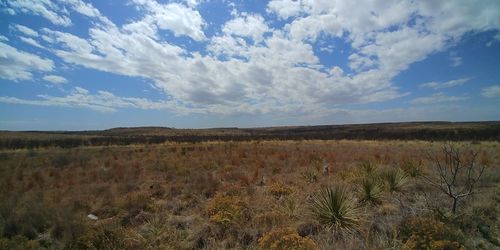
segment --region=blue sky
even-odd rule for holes
[[[163,126],[183,128],[272,126],[442,120],[455,121],[500,120],[500,2],[495,0],[473,1],[337,1],[333,0],[303,1],[282,0],[260,1],[189,0],[183,1],[129,0],[125,1],[47,0],[0,0],[0,130],[76,130],[99,129],[121,126]]]

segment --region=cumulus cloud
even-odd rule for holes
[[[200,1],[186,1],[163,3],[151,0],[135,0],[131,3],[140,10],[139,17],[122,25],[112,23],[90,4],[74,0],[68,0],[56,3],[41,0],[39,4],[61,17],[70,15],[61,10],[66,7],[93,20],[87,34],[78,36],[65,31],[46,28],[38,31],[48,50],[67,63],[121,75],[139,77],[151,80],[157,88],[177,102],[175,108],[202,112],[230,114],[250,113],[255,114],[278,112],[293,114],[327,110],[333,105],[359,103],[381,102],[405,96],[391,80],[413,63],[423,60],[433,53],[443,51],[467,33],[500,29],[500,1],[484,1],[480,3],[453,1],[401,1],[397,0],[377,1],[308,1],[272,0],[267,6],[267,11],[276,15],[287,24],[270,29],[268,20],[258,14],[235,13],[212,37],[207,37],[204,30],[208,25],[196,8]],[[351,52],[348,56],[348,66],[343,70],[338,66],[324,66],[312,46],[325,37],[340,39],[351,47]],[[188,36],[200,47],[199,51],[186,49],[161,36],[160,30],[169,30],[176,36]],[[459,101],[468,98],[464,96],[449,96],[440,93],[431,96],[416,98],[410,103],[419,104]],[[469,79],[465,78],[444,82],[425,83],[423,87],[438,89],[461,85]],[[8,7],[15,9],[16,13],[23,13],[23,6],[8,3]],[[26,9],[30,14],[42,15],[40,10],[36,12]],[[105,96],[105,92],[93,96]]]
[[[264,33],[269,32],[270,29],[265,22],[264,18],[260,15],[255,14],[251,15],[246,15],[237,17],[227,22],[222,29],[223,32],[229,35],[234,35],[246,37],[250,37],[257,43],[262,41]]]
[[[495,85],[491,86],[481,89],[481,95],[488,98],[499,98],[500,96],[500,85]]]
[[[273,0],[268,3],[267,10],[268,12],[275,13],[281,18],[284,19],[298,15],[302,10],[301,0]]]
[[[63,84],[67,82],[67,79],[63,77],[55,75],[47,75],[42,78],[42,79],[49,82],[56,84]]]
[[[453,87],[462,85],[470,80],[470,78],[459,78],[461,79],[456,79],[444,82],[439,82],[433,81],[431,82],[427,82],[419,85],[419,87],[424,88],[440,89]]]
[[[420,97],[414,99],[409,102],[412,104],[432,104],[441,103],[454,102],[461,101],[469,99],[469,97],[465,96],[448,96],[442,93],[437,93],[430,96]]]
[[[203,29],[206,25],[204,20],[198,11],[182,4],[176,3],[162,4],[152,0],[134,0],[135,3],[143,7],[148,13],[145,17],[146,22],[156,25],[160,29],[169,30],[173,32],[175,36],[182,36],[184,35],[190,37],[196,41],[201,41],[206,39]]]
[[[54,64],[52,60],[43,58],[33,54],[19,50],[4,43],[0,42],[0,78],[16,81],[21,80],[28,80],[32,79],[32,71],[42,71],[47,72],[53,70]]]

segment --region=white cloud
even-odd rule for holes
[[[500,96],[500,85],[495,85],[491,86],[481,89],[481,95],[488,98],[499,98]]]
[[[106,91],[98,91],[97,94],[92,94],[87,90],[77,86],[68,96],[59,97],[44,95],[38,95],[39,99],[31,100],[5,96],[0,96],[0,103],[20,104],[42,106],[78,107],[85,108],[101,112],[115,112],[119,108],[157,109],[171,109],[175,103],[164,101],[157,102],[142,98],[120,97]]]
[[[301,0],[273,0],[268,3],[267,10],[268,12],[272,12],[277,13],[280,18],[285,19],[298,15],[301,11],[302,9],[301,4]]]
[[[44,47],[40,45],[37,41],[32,38],[24,37],[20,37],[19,39],[24,42],[31,45],[39,48],[43,48]]]
[[[285,28],[289,32],[292,39],[317,41],[315,40],[322,34],[324,34],[341,37],[343,33],[342,24],[335,20],[335,18],[331,16],[332,14],[325,14],[323,15],[314,15],[295,19],[291,24],[287,24]]]
[[[251,37],[254,41],[258,43],[262,41],[264,33],[269,32],[270,29],[265,22],[264,18],[262,16],[255,14],[251,15],[246,15],[237,17],[227,22],[222,29],[223,32],[229,35],[234,35],[246,37]]]
[[[152,0],[134,0],[135,3],[145,8],[148,14],[145,18],[156,25],[160,29],[169,30],[173,32],[175,36],[181,36],[183,35],[191,37],[194,41],[201,41],[206,39],[203,29],[206,24],[204,20],[198,11],[182,4],[177,3],[161,4]]]
[[[343,75],[343,71],[340,67],[336,66],[335,66],[331,68],[330,73],[331,74],[337,77],[339,77]]]
[[[276,112],[292,115],[328,110],[332,105],[343,104],[379,102],[405,96],[391,80],[418,60],[423,60],[432,54],[446,49],[468,32],[480,32],[488,30],[499,30],[497,1],[486,1],[474,6],[464,2],[465,10],[460,2],[434,3],[395,0],[381,1],[366,0],[361,2],[324,0],[312,1],[271,1],[266,9],[286,20],[287,24],[280,28],[269,29],[270,22],[260,15],[234,12],[234,16],[212,37],[207,38],[203,29],[209,25],[195,8],[199,1],[183,1],[163,4],[152,0],[133,0],[141,16],[121,26],[112,23],[91,5],[75,0],[66,0],[61,5],[88,17],[92,24],[87,34],[79,36],[65,32],[45,28],[40,30],[40,39],[49,44],[47,48],[66,63],[121,75],[139,77],[152,81],[155,87],[164,92],[176,102],[175,108],[207,113],[238,114],[248,113],[257,114]],[[345,74],[335,61],[337,51],[332,50],[333,65],[323,65],[315,52],[316,41],[322,44],[325,37],[339,39],[352,48],[347,62],[352,72]],[[190,51],[169,41],[160,30],[171,30],[174,35],[191,37],[199,51]],[[424,103],[460,100],[467,97],[438,95],[416,98],[415,103]],[[426,87],[438,89],[462,84],[458,79],[450,82],[430,84]],[[251,37],[255,42],[250,42],[244,37]],[[107,96],[104,92],[93,96]],[[69,16],[61,9],[59,14]]]
[[[53,62],[49,59],[45,59],[33,54],[19,50],[4,43],[0,42],[0,78],[14,81],[21,80],[28,80],[32,79],[32,71],[52,71],[54,66]]]
[[[24,34],[28,36],[35,37],[37,37],[39,33],[34,30],[25,26],[17,24],[16,23],[13,27]]]
[[[2,35],[0,35],[0,41],[8,41],[10,40],[6,37]]]
[[[441,103],[452,102],[461,101],[469,99],[469,97],[465,96],[448,96],[442,93],[437,93],[430,96],[416,98],[410,101],[411,104],[432,104]]]
[[[444,82],[435,82],[435,81],[424,83],[419,85],[419,87],[424,88],[440,89],[453,87],[462,85],[470,80],[470,78],[459,78],[461,79],[456,79]]]
[[[55,75],[47,75],[42,78],[42,79],[49,82],[56,84],[63,84],[67,82],[67,79],[63,77]]]
[[[11,10],[11,14],[27,13],[44,17],[53,23],[53,24],[65,26],[71,26],[71,19],[66,15],[62,13],[63,9],[57,3],[47,0],[17,0],[15,1],[7,1],[3,3]]]

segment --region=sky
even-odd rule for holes
[[[388,0],[380,1],[293,0],[251,1],[203,0],[167,1],[145,0],[96,1],[80,0],[0,0],[0,130],[88,130],[135,126],[162,126],[180,128],[247,127],[417,121],[483,121],[500,120],[500,0],[413,1]]]

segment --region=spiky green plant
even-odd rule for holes
[[[396,169],[391,169],[386,171],[382,176],[386,185],[387,189],[391,192],[401,192],[406,185],[408,181],[408,177],[406,173],[402,170],[398,168],[394,168]]]
[[[382,189],[380,182],[376,179],[372,178],[365,178],[361,181],[360,186],[361,200],[368,203],[375,204],[380,204],[381,201]]]
[[[336,186],[323,189],[321,191],[312,197],[311,211],[314,217],[322,224],[330,230],[334,230],[343,233],[349,233],[355,231],[360,221],[360,211],[357,207],[352,197],[344,186]]]
[[[363,170],[364,174],[369,175],[373,174],[376,170],[378,166],[370,161],[366,160],[359,163],[360,168]]]

